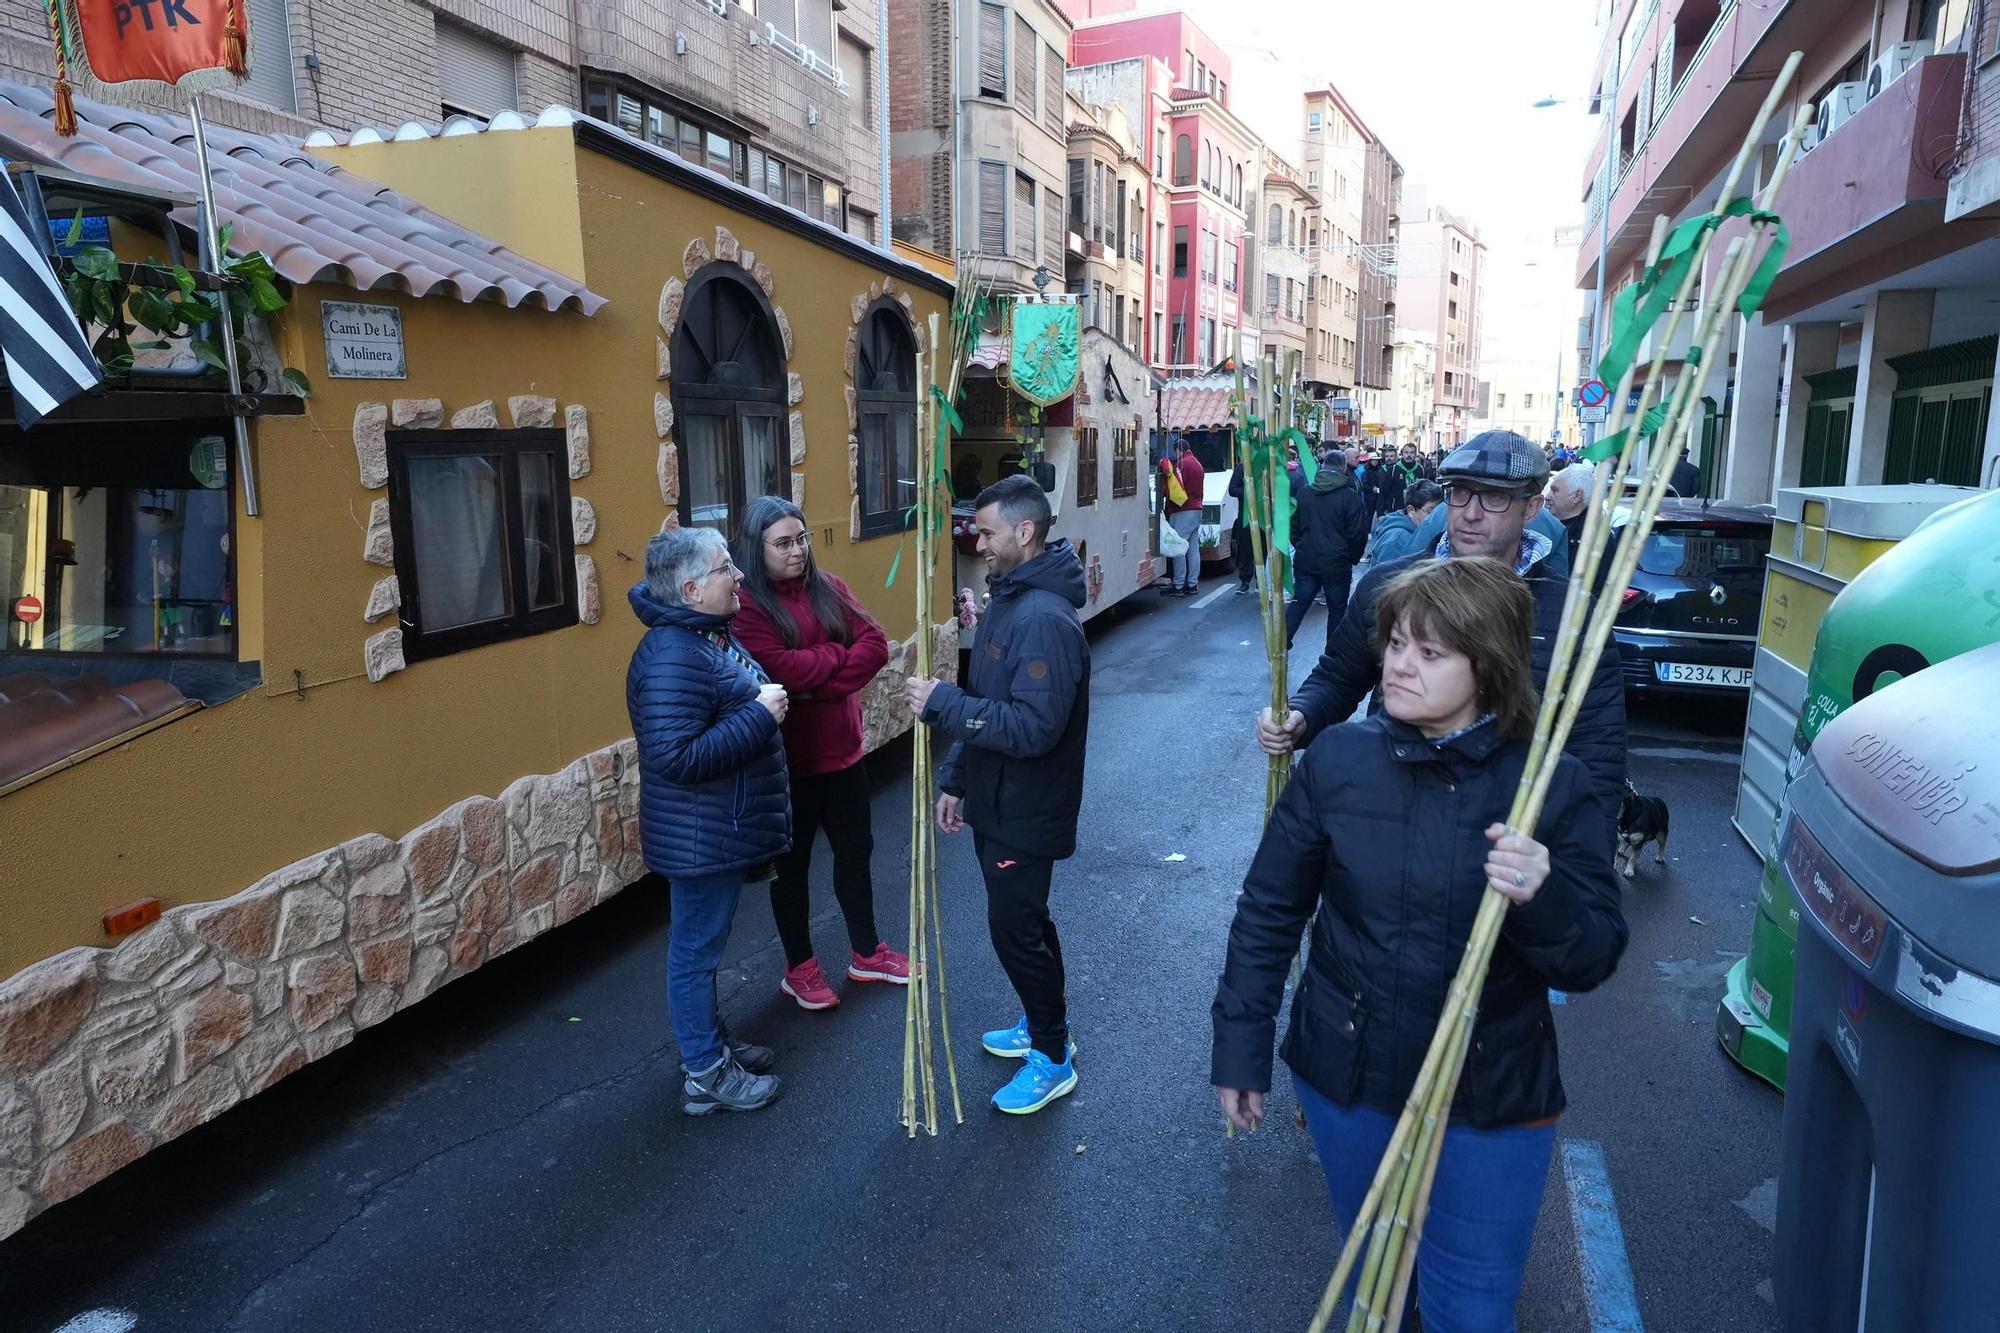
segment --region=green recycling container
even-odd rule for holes
[[[1787,781],[1797,778],[1814,738],[1824,726],[1860,699],[1923,668],[2000,640],[2000,492],[1967,492],[1967,497],[1932,513],[1906,538],[1874,559],[1835,595],[1819,625],[1786,771]],[[1747,955],[1731,968],[1715,1020],[1719,1042],[1738,1063],[1782,1090],[1785,1085],[1793,999],[1794,957],[1799,926],[1797,902],[1774,855],[1766,855]]]

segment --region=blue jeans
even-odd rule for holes
[[[1533,1238],[1555,1138],[1554,1124],[1481,1130],[1449,1124],[1420,1243],[1414,1290],[1426,1333],[1514,1333],[1516,1304]],[[1293,1083],[1324,1170],[1337,1223],[1346,1227],[1357,1216],[1394,1129],[1395,1118],[1370,1108],[1337,1106],[1294,1077]],[[1403,1329],[1412,1328],[1407,1305]]]
[[[678,1046],[683,1070],[693,1073],[711,1070],[725,1054],[714,979],[732,924],[745,877],[741,869],[713,875],[681,878],[670,881],[671,918],[669,935],[667,989],[672,1030]]]
[[[1169,559],[1169,579],[1172,586],[1190,590],[1198,586],[1201,557],[1199,533],[1202,512],[1198,509],[1188,509],[1168,516],[1169,526],[1189,542],[1185,556]]]

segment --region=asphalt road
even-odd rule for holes
[[[683,1118],[664,1013],[665,900],[644,885],[484,969],[0,1242],[0,1330],[666,1330],[1303,1329],[1338,1247],[1319,1175],[1282,1074],[1266,1132],[1225,1141],[1207,1080],[1208,1006],[1237,883],[1256,838],[1264,775],[1249,724],[1267,689],[1253,597],[1191,603],[1142,592],[1095,622],[1093,723],[1081,855],[1057,870],[1055,905],[1065,942],[1081,1084],[1072,1097],[1034,1118],[999,1117],[984,1100],[1013,1068],[978,1051],[977,1030],[1011,1021],[1019,1009],[985,942],[981,893],[967,838],[943,840],[947,955],[966,1122],[910,1143],[895,1122],[901,1059],[900,993],[844,983],[838,1010],[808,1015],[776,993],[782,962],[762,893],[747,894],[727,955],[723,1006],[734,1029],[777,1047],[787,1095],[760,1115]],[[1580,1333],[1641,1327],[1619,1313],[1619,1263],[1628,1256],[1638,1318],[1652,1330],[1774,1330],[1769,1275],[1780,1100],[1720,1054],[1711,1027],[1724,969],[1747,944],[1756,866],[1729,824],[1742,710],[1677,706],[1634,709],[1632,776],[1673,809],[1672,862],[1642,869],[1626,897],[1632,945],[1611,983],[1556,1010],[1572,1107],[1559,1128],[1564,1145],[1598,1145],[1607,1170],[1596,1205],[1623,1223],[1623,1250],[1593,1226],[1581,1243],[1562,1152],[1552,1172],[1520,1316],[1523,1330]],[[908,812],[906,745],[882,756],[875,810],[882,925],[900,942]],[[814,929],[826,954],[844,948],[822,852]],[[1302,674],[1324,632],[1316,612],[1293,660]]]

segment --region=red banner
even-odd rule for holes
[[[195,71],[223,69],[240,74],[244,67],[244,28],[241,0],[74,0],[91,75],[103,84],[148,80],[171,84]]]

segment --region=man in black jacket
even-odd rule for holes
[[[1536,684],[1545,684],[1569,582],[1544,565],[1553,543],[1526,525],[1542,509],[1547,457],[1531,442],[1512,432],[1490,431],[1474,437],[1449,455],[1439,469],[1449,505],[1446,532],[1430,551],[1375,566],[1357,583],[1345,616],[1330,634],[1327,650],[1293,698],[1282,724],[1266,708],[1256,727],[1260,746],[1274,755],[1301,748],[1324,728],[1347,719],[1379,683],[1382,663],[1373,646],[1376,598],[1384,584],[1420,559],[1468,555],[1490,556],[1511,564],[1527,581],[1535,603],[1535,636],[1530,651]],[[1608,828],[1616,828],[1617,806],[1625,788],[1626,728],[1622,678],[1615,649],[1601,654],[1594,666],[1578,663],[1571,680],[1588,679],[1584,701],[1565,749],[1585,764]]]
[[[992,1098],[997,1109],[1013,1114],[1030,1114],[1074,1089],[1061,948],[1048,905],[1054,863],[1073,855],[1083,786],[1089,706],[1090,653],[1077,612],[1086,602],[1085,572],[1067,540],[1046,544],[1052,513],[1042,489],[1024,476],[995,482],[977,497],[978,550],[988,564],[991,601],[980,626],[965,687],[912,676],[905,693],[915,715],[953,742],[939,770],[938,828],[951,834],[970,824],[987,891],[990,934],[998,958],[1022,1001],[1024,1016],[1015,1026],[984,1033],[983,1044],[991,1054],[1024,1060],[1022,1071]]]
[[[1293,521],[1294,596],[1287,609],[1287,642],[1290,646],[1305,616],[1323,591],[1327,605],[1329,642],[1347,607],[1353,568],[1367,544],[1371,520],[1367,500],[1353,483],[1344,456],[1337,450],[1329,450],[1320,465],[1311,484],[1297,493],[1297,506]]]

